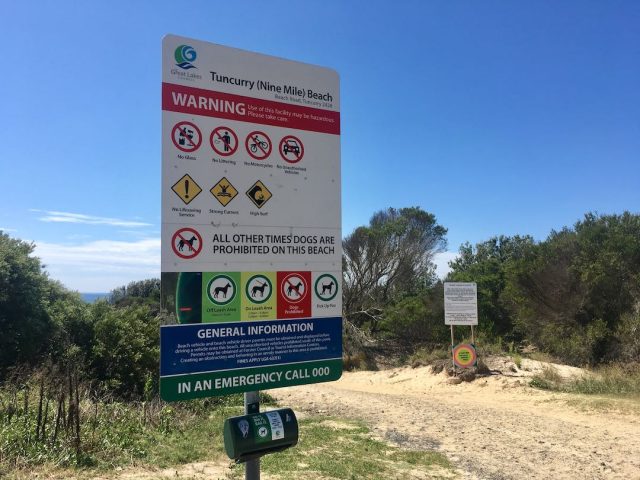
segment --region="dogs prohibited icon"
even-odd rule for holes
[[[231,302],[235,298],[237,291],[236,283],[232,278],[224,274],[220,274],[213,277],[208,283],[206,292],[209,300],[216,305],[223,306]]]
[[[190,259],[196,257],[202,249],[202,238],[198,232],[195,229],[186,227],[176,231],[172,237],[172,249],[177,256],[184,259]]]
[[[264,275],[259,274],[251,277],[246,284],[245,291],[246,295],[250,302],[257,304],[261,304],[269,300],[272,294],[272,285],[270,280]]]
[[[286,275],[281,284],[281,293],[288,302],[293,303],[298,303],[305,299],[307,295],[308,287],[306,279],[296,273]]]
[[[304,154],[304,147],[301,141],[297,137],[289,135],[282,138],[279,145],[279,151],[281,156],[286,162],[291,163],[298,163],[302,158]]]
[[[338,290],[338,283],[335,277],[329,274],[321,274],[316,280],[314,287],[317,297],[321,300],[325,301],[329,301],[336,297]]]
[[[178,123],[173,127],[172,134],[172,140],[175,146],[180,150],[184,152],[193,152],[200,147],[202,140],[202,136],[201,132],[197,126],[190,122],[183,121]]]
[[[272,148],[272,144],[270,138],[265,133],[258,131],[253,131],[245,138],[245,146],[247,151],[251,157],[257,160],[264,160],[270,155]]]
[[[220,126],[213,130],[210,136],[210,142],[211,146],[216,153],[222,156],[230,156],[238,149],[238,138],[235,132],[231,129],[225,126]]]

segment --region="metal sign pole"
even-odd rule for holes
[[[246,415],[259,413],[260,408],[259,397],[259,391],[244,392],[244,414]],[[245,463],[245,480],[260,480],[260,458],[250,460]]]
[[[454,375],[456,371],[455,367],[455,363],[453,355],[453,351],[455,346],[454,341],[454,326],[452,325],[450,325],[451,331],[451,344],[452,360],[452,364],[454,372]]]
[[[475,338],[474,331],[474,327],[475,326],[471,325],[471,343],[475,345]]]

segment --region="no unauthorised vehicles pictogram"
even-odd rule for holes
[[[220,126],[213,130],[210,136],[210,142],[211,146],[216,153],[222,156],[229,156],[236,152],[238,145],[238,138],[236,134],[232,129],[225,126]]]
[[[475,366],[477,361],[477,356],[474,344],[460,344],[453,348],[453,358],[454,364],[461,368],[469,368]]]
[[[247,135],[245,142],[245,146],[248,153],[251,157],[257,160],[264,160],[270,155],[272,148],[272,144],[270,139],[264,132],[258,131],[254,131]]]
[[[287,162],[292,164],[297,163],[303,158],[304,152],[304,147],[300,139],[294,136],[290,135],[282,138],[279,145],[279,152],[282,158]]]
[[[171,137],[174,144],[178,149],[184,152],[193,152],[200,147],[202,140],[202,135],[200,130],[194,123],[183,121],[176,124],[173,128]]]
[[[184,203],[188,205],[202,190],[198,184],[187,174],[186,174],[171,187],[174,192]]]
[[[172,249],[177,256],[184,259],[191,259],[197,256],[201,252],[203,244],[201,235],[195,229],[188,227],[177,230],[172,237]]]

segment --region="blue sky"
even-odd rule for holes
[[[602,213],[640,212],[640,2],[630,1],[550,1],[546,2],[438,1],[175,2],[13,2],[3,1],[0,19],[2,71],[0,77],[0,228],[13,236],[33,241],[51,276],[80,291],[107,291],[129,281],[159,275],[160,193],[160,56],[162,35],[170,33],[334,68],[341,76],[343,212],[343,235],[366,222],[374,211],[388,207],[419,206],[433,213],[448,230],[449,252],[439,258],[442,265],[465,240],[475,243],[497,234],[530,234],[541,241],[551,230],[572,224],[590,210]]]

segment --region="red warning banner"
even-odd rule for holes
[[[340,116],[339,112],[272,101],[259,99],[167,83],[163,83],[162,90],[162,109],[168,111],[248,122],[267,125],[331,134],[340,134]]]

